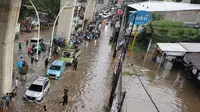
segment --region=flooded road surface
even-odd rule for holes
[[[48,112],[103,112],[103,106],[107,104],[109,98],[111,87],[112,69],[113,69],[111,65],[113,64],[112,57],[111,47],[109,44],[109,38],[112,34],[112,30],[108,25],[105,29],[102,25],[100,40],[99,38],[95,44],[94,41],[90,41],[87,50],[84,45],[80,45],[82,52],[78,60],[78,68],[77,72],[73,71],[71,67],[67,67],[63,76],[58,80],[51,80],[51,89],[49,93],[44,97],[44,101],[40,104],[27,102],[28,101],[23,100],[23,96],[27,87],[29,87],[34,78],[38,76],[45,76],[46,71],[43,71],[44,67],[44,61],[46,57],[48,57],[47,53],[42,53],[39,57],[39,61],[30,66],[30,58],[27,54],[27,49],[25,46],[25,39],[31,37],[36,34],[30,33],[32,34],[23,34],[19,40],[15,45],[15,69],[16,67],[16,63],[20,56],[23,56],[25,60],[29,63],[31,70],[29,70],[26,81],[21,81],[23,89],[18,91],[18,95],[14,102],[13,110],[19,112],[41,112],[43,105],[47,105]],[[68,89],[69,101],[68,106],[62,106],[63,89]],[[23,42],[23,51],[18,52],[18,42]],[[40,34],[44,37],[50,37],[51,31],[47,31]],[[43,40],[49,42],[50,38],[46,38]],[[20,76],[17,73],[15,77]]]
[[[45,76],[46,71],[43,71],[44,67],[44,61],[46,57],[48,57],[47,53],[42,53],[39,57],[39,61],[34,63],[32,66],[30,63],[30,58],[27,53],[27,49],[25,45],[25,40],[32,37],[37,35],[37,32],[33,33],[26,33],[21,35],[19,40],[15,44],[15,55],[14,60],[15,69],[17,68],[16,65],[18,60],[20,56],[23,56],[26,61],[28,61],[30,68],[26,81],[21,81],[22,85],[22,90],[19,89],[18,94],[14,101],[14,105],[12,107],[9,112],[41,112],[43,104],[47,106],[48,112],[103,112],[103,106],[108,103],[109,97],[111,90],[111,82],[114,62],[112,58],[112,54],[111,47],[109,44],[109,38],[112,33],[110,27],[102,27],[101,32],[101,38],[97,40],[96,45],[93,40],[89,44],[87,50],[83,44],[80,46],[82,51],[82,52],[78,60],[79,61],[78,68],[77,72],[73,71],[71,67],[67,67],[64,74],[60,80],[51,80],[51,89],[49,93],[44,97],[44,101],[40,104],[27,102],[28,101],[23,100],[23,96],[27,87],[29,87],[34,78],[38,76]],[[149,94],[152,98],[157,107],[160,112],[200,112],[200,102],[199,97],[197,93],[198,90],[196,86],[192,81],[185,79],[183,70],[175,69],[168,71],[164,71],[162,68],[157,72],[158,65],[152,61],[152,55],[148,54],[144,60],[145,54],[143,53],[134,53],[132,57],[127,57],[124,64],[123,73],[123,90],[127,92],[124,103],[123,108],[123,112],[157,112],[154,105],[145,91],[139,79],[140,78],[145,87]],[[63,89],[68,89],[69,98],[69,102],[68,107],[62,106]],[[49,42],[50,38],[51,30],[47,31],[41,32],[41,36],[44,37],[44,41]],[[23,51],[18,51],[18,42],[23,42]],[[16,72],[15,78],[20,75]]]
[[[126,61],[124,65],[123,73],[125,74],[123,78],[123,90],[127,91],[127,94],[124,102],[123,109],[124,112],[157,112],[154,105],[153,104],[144,89],[138,78],[139,77],[158,108],[159,112],[199,112],[200,110],[200,98],[197,93],[198,89],[198,87],[191,81],[187,79],[185,79],[183,70],[175,69],[174,69],[170,71],[165,71],[161,68],[157,73],[158,64],[152,62],[152,55],[148,54],[145,61],[144,60],[145,54],[143,53],[134,53],[132,57],[130,58],[126,58]],[[131,67],[130,64],[134,64]]]

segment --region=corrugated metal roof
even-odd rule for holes
[[[176,11],[181,11],[196,10],[200,10],[200,5],[196,4],[179,3],[173,2],[156,1],[150,1],[148,2],[144,2],[128,5],[128,6],[137,10],[144,10],[152,12],[161,12]]]
[[[174,56],[184,56],[184,55],[187,51],[178,43],[157,43],[158,46],[161,51],[167,53],[167,55]]]
[[[181,46],[187,50],[187,52],[200,52],[200,43],[180,43]]]
[[[200,70],[200,53],[189,53],[185,55],[187,59],[188,60],[198,69]]]
[[[167,51],[170,52],[186,52],[186,50],[178,43],[157,43],[157,44],[162,51],[167,52]]]

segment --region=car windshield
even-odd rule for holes
[[[42,86],[40,85],[32,84],[29,88],[30,92],[31,91],[41,92],[42,90]]]
[[[61,67],[59,66],[52,65],[50,68],[51,70],[55,70],[59,71]]]
[[[33,43],[37,43],[37,40],[31,39],[30,42]]]

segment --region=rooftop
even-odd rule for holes
[[[157,43],[158,46],[161,51],[167,53],[167,55],[176,56],[183,56],[186,52],[186,50],[178,43]]]
[[[200,10],[200,5],[196,4],[192,4],[182,3],[173,2],[157,1],[147,1],[149,2],[144,2],[128,5],[128,6],[137,10],[143,10],[153,12],[160,12],[175,11],[189,11]]]
[[[200,70],[200,54],[198,53],[189,53],[185,55],[188,60],[198,69]]]
[[[185,48],[187,51],[188,52],[194,52],[192,53],[196,52],[200,52],[200,43],[180,43],[181,47],[182,45],[184,49]]]

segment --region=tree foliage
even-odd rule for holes
[[[32,0],[32,1],[37,9],[37,10],[48,14],[48,18],[53,19],[51,18],[56,18],[54,17],[58,14],[60,7],[60,0]],[[24,0],[24,3],[22,4],[31,5],[30,1],[28,0]]]
[[[153,21],[152,24],[153,28],[155,32],[154,32],[152,37],[155,43],[156,42],[176,42],[180,41],[189,40],[197,41],[198,37],[198,30],[194,28],[188,28],[184,27],[182,22],[178,22],[166,21],[162,20],[164,21]]]

